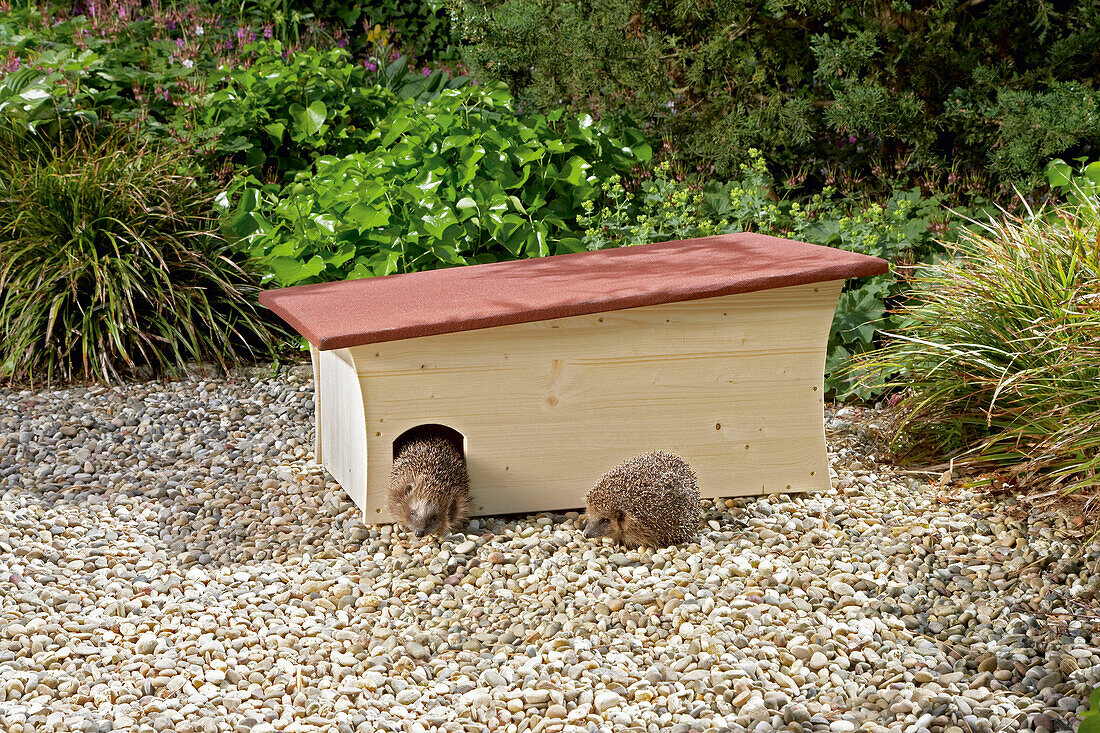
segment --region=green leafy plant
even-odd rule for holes
[[[896,375],[890,382],[901,390],[896,447],[916,457],[957,455],[956,462],[991,468],[992,480],[1016,487],[1053,486],[1067,490],[1093,488],[1100,482],[1100,393],[1095,389],[1100,373],[1100,198],[1080,191],[1078,201],[1023,216],[1006,215],[984,222],[973,221],[948,259],[925,267],[900,315],[905,324],[883,349],[867,356],[863,367],[870,376]]]
[[[447,91],[424,103],[409,99],[400,102],[358,142],[362,152],[318,158],[314,172],[281,189],[277,186],[257,187],[255,180],[243,182],[234,193],[238,201],[228,220],[227,229],[241,239],[279,285],[363,277],[580,250],[577,219],[584,203],[599,195],[599,180],[646,161],[651,152],[635,129],[616,134],[611,126],[585,118],[563,122],[560,115],[526,117],[515,114],[512,97],[500,89],[469,88]]]
[[[1100,199],[1100,161],[1089,162],[1087,158],[1078,158],[1079,168],[1076,172],[1071,165],[1060,159],[1056,159],[1049,163],[1046,169],[1047,180],[1052,189],[1064,197],[1069,206],[1087,205],[1091,202]]]
[[[0,78],[0,119],[11,125],[31,132],[40,129],[49,134],[57,134],[64,125],[93,123],[98,122],[99,116],[94,109],[82,109],[77,99],[77,94],[65,84],[65,73],[84,68],[94,62],[93,56],[86,52],[74,57],[53,58],[54,66],[45,70],[34,67],[19,67]]]
[[[345,49],[316,50],[311,48],[287,55],[279,41],[253,44],[254,62],[247,68],[229,70],[211,78],[210,92],[193,96],[185,102],[193,114],[176,119],[180,137],[194,129],[196,142],[218,156],[230,156],[258,175],[265,167],[276,176],[307,169],[319,155],[344,155],[363,148],[373,127],[402,99],[429,101],[447,90],[463,87],[468,80],[463,77],[451,77],[438,71],[426,76],[409,72],[404,56],[374,74],[362,64],[353,63]]]
[[[394,43],[406,53],[415,54],[419,59],[431,60],[452,58],[457,55],[457,44],[452,34],[448,8],[442,0],[378,0],[368,4],[356,3],[351,6],[362,11],[363,26],[379,26],[389,29]]]
[[[79,3],[37,6],[30,4],[0,7],[0,46],[8,55],[0,64],[0,81],[7,85],[9,94],[0,89],[0,104],[18,86],[17,98],[0,115],[34,125],[69,121],[70,116],[135,123],[147,134],[165,135],[171,130],[184,142],[205,138],[195,127],[194,102],[224,83],[226,77],[263,57],[264,39],[275,35],[268,16],[246,16],[235,3],[141,3],[130,0],[90,0]],[[289,58],[305,49],[323,58],[328,49],[344,42],[340,31],[308,19],[306,14],[291,28],[284,29],[288,39],[277,48]]]
[[[630,192],[618,178],[608,179],[602,187],[607,206],[597,212],[590,201],[581,222],[586,228],[584,242],[591,249],[713,235],[728,232],[752,231],[845,249],[886,259],[894,265],[893,273],[849,282],[841,295],[829,340],[826,370],[826,388],[840,399],[855,397],[865,399],[881,394],[886,384],[857,379],[848,369],[853,356],[869,350],[880,341],[879,331],[899,325],[888,309],[902,298],[908,287],[903,273],[911,266],[932,256],[939,250],[934,235],[949,236],[953,225],[938,198],[922,196],[917,190],[896,193],[883,203],[843,199],[831,187],[807,199],[787,198],[773,179],[759,151],[750,151],[750,162],[742,165],[740,179],[724,184],[693,185],[676,179],[667,161],[658,166],[652,175]]]
[[[140,145],[118,132],[98,141],[88,130],[53,140],[0,129],[0,377],[18,381],[94,380],[111,381],[149,369],[153,374],[179,372],[187,361],[213,360],[223,367],[232,361],[273,355],[276,339],[254,304],[257,287],[249,266],[215,233],[213,195],[181,151]]]
[[[374,78],[374,83],[393,92],[400,99],[412,99],[418,102],[425,102],[435,98],[447,90],[460,88],[472,82],[467,76],[453,75],[441,68],[430,70],[426,68],[419,72],[411,68],[408,56],[399,56],[387,64],[383,64],[381,58],[376,62],[377,74]],[[368,69],[372,62],[368,60],[363,66]]]
[[[256,60],[247,68],[228,70],[213,78],[212,91],[187,100],[193,114],[175,120],[180,136],[193,129],[200,144],[217,156],[232,156],[257,174],[267,164],[280,174],[307,168],[319,154],[343,154],[357,147],[358,130],[365,134],[394,100],[393,95],[369,82],[367,70],[351,62],[343,48],[324,51],[308,50],[284,56],[281,42],[255,43]]]
[[[239,16],[260,19],[269,24],[271,37],[288,46],[301,44],[303,26],[316,27],[317,14],[308,6],[321,3],[292,3],[288,0],[241,0],[238,11]]]
[[[242,13],[255,17],[270,19],[274,25],[276,37],[284,42],[288,40],[282,27],[293,28],[302,23],[317,19],[346,29],[351,48],[357,54],[364,50],[363,44],[373,42],[368,33],[354,33],[356,26],[369,30],[377,27],[386,35],[388,44],[422,60],[450,59],[456,54],[456,45],[451,33],[450,17],[445,3],[440,0],[374,0],[370,3],[354,2],[350,0],[309,0],[291,3],[286,0],[241,0]]]
[[[729,0],[606,0],[594,4],[567,0],[452,0],[455,31],[466,40],[463,55],[476,78],[504,80],[523,102],[545,110],[565,104],[602,113],[624,110],[669,142],[676,157],[692,170],[735,177],[750,148],[758,148],[786,176],[807,167],[811,189],[828,184],[830,176],[885,193],[899,177],[903,188],[947,182],[958,175],[975,177],[987,195],[1005,182],[1027,187],[1039,183],[1042,164],[1051,156],[1086,150],[1100,144],[1100,50],[1100,10],[1093,0],[1078,0],[1029,8],[1023,20],[1016,0],[969,2],[832,2]]]
[[[654,171],[652,176],[643,179],[638,183],[635,191],[628,191],[619,175],[615,175],[601,183],[601,193],[606,206],[596,212],[594,199],[584,202],[585,215],[579,221],[585,226],[584,243],[589,250],[707,236],[722,233],[724,226],[710,206],[701,188],[688,185],[673,179],[669,162],[664,160]]]
[[[1089,710],[1083,714],[1078,728],[1076,733],[1100,733],[1100,686],[1091,692],[1089,702]]]
[[[0,35],[10,59],[0,64],[0,117],[30,129],[46,126],[53,132],[67,125],[108,120],[133,124],[143,135],[157,139],[170,138],[205,155],[211,169],[223,169],[226,163],[246,166],[254,174],[280,179],[287,173],[307,168],[322,154],[342,155],[359,148],[357,143],[399,98],[424,100],[468,83],[468,79],[439,70],[410,69],[407,58],[355,62],[339,40],[312,21],[310,13],[287,15],[286,23],[298,30],[275,29],[250,15],[262,12],[254,3],[238,9],[229,4],[219,9],[197,5],[139,8],[127,0],[93,0],[87,14],[69,17],[60,9],[15,8],[0,12]],[[279,14],[286,10],[284,1],[276,0]],[[305,44],[319,41],[330,44],[320,48]]]

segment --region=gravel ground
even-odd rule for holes
[[[480,519],[439,542],[418,541],[403,531],[365,526],[341,489],[311,462],[312,388],[305,372],[286,375],[90,389],[0,393],[0,727],[7,731],[582,731],[927,731],[947,733],[1071,729],[1100,673],[1100,634],[1094,626],[1100,547],[1083,548],[1062,519],[1028,519],[1006,501],[921,484],[874,462],[873,414],[843,410],[827,419],[836,489],[820,495],[708,502],[699,543],[657,551],[628,551],[583,540],[577,513]]]

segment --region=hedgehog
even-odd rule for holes
[[[609,537],[628,547],[660,547],[688,542],[696,537],[701,517],[700,500],[696,475],[681,457],[665,451],[658,450],[631,458],[605,474],[586,494],[587,523],[584,534],[588,538]]]
[[[469,508],[469,482],[465,459],[452,442],[442,437],[417,438],[401,446],[394,461],[388,493],[388,510],[393,518],[407,526],[418,538],[428,534],[444,535],[465,519]]]

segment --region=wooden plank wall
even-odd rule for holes
[[[420,424],[438,423],[454,428],[464,435],[475,515],[581,508],[585,492],[605,471],[634,454],[660,448],[682,454],[696,470],[704,496],[731,496],[824,489],[829,481],[823,429],[823,370],[827,337],[842,280],[765,291],[448,334],[321,352],[319,432],[324,463],[365,513],[367,521],[389,521],[384,501],[395,437]],[[360,483],[362,459],[368,455],[366,483]]]

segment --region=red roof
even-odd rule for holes
[[[581,253],[269,290],[260,294],[260,300],[321,350],[580,315],[885,273],[889,264],[881,259],[837,249],[751,233],[741,233]]]

